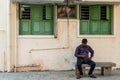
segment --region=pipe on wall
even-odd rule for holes
[[[17,3],[13,3],[15,4],[14,9],[15,16],[14,19],[15,17],[14,22],[14,30],[15,28],[14,35],[14,72],[16,72],[17,59],[17,10],[16,6],[17,8]]]
[[[7,3],[6,8],[7,6],[6,13],[7,18],[6,31],[6,52],[7,62],[6,69],[7,67],[7,72],[10,72],[10,60],[11,62],[10,57],[10,40],[11,42],[10,37],[10,24],[9,26],[10,22],[10,15],[9,17],[10,13],[9,14],[10,10],[10,1],[8,0],[5,2]]]
[[[57,29],[58,31],[57,22],[57,11],[56,13],[57,9],[57,5],[55,5],[54,8],[54,16],[55,14],[54,21],[54,27],[55,25],[54,30],[54,38],[57,38],[58,36]]]

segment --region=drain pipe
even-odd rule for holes
[[[17,8],[15,8],[19,5],[16,3],[14,3],[14,14],[15,12],[14,21],[14,30],[15,28],[14,37],[14,72],[16,72],[17,59]]]
[[[57,5],[55,3],[54,8],[54,16],[55,14],[54,21],[54,27],[55,25],[54,30],[54,38],[57,38],[58,36],[58,32],[57,19],[57,11],[56,13],[57,9]]]
[[[6,1],[7,5],[6,14],[7,18],[6,31],[6,52],[7,60],[7,64],[6,69],[7,67],[7,72],[10,72],[10,60],[11,62],[10,57],[10,19],[9,21],[10,18],[9,17],[10,13],[9,15],[10,8],[9,10],[10,6],[10,0],[8,0]]]

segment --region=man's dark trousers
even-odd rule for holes
[[[90,69],[88,75],[91,75],[93,72],[95,68],[96,64],[94,61],[90,60],[84,61],[85,60],[81,60],[77,61],[77,66],[81,76],[82,74],[83,76],[82,68],[82,64],[86,64],[90,65]]]

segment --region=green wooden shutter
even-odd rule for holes
[[[44,25],[45,34],[47,34],[52,35],[53,33],[53,28],[54,30],[52,23],[53,25],[53,21],[51,20],[47,21],[49,20],[45,21],[45,27]]]
[[[80,19],[83,20],[89,20],[89,6],[80,6]]]
[[[89,34],[89,29],[90,23],[89,25],[89,20],[80,20],[80,34]]]
[[[27,35],[31,34],[31,21],[29,20],[21,20],[20,23],[20,35]]]
[[[40,32],[40,22],[38,21],[33,20],[32,23],[32,34],[35,35],[39,34]]]
[[[100,32],[100,6],[90,6],[90,34],[99,34]]]
[[[53,23],[53,14],[54,14],[53,10],[53,6],[51,5],[46,5],[46,19],[44,24],[44,28],[45,34],[52,35],[53,35],[54,30]]]
[[[44,21],[42,19],[40,22],[40,34],[45,34],[44,25],[45,27]]]
[[[91,33],[92,34],[99,34],[100,32],[100,21],[91,21],[90,24],[91,22],[90,27],[91,31],[90,29]]]
[[[90,6],[90,20],[100,20],[100,6]]]
[[[104,34],[111,34],[111,30],[110,21],[101,21],[101,33]]]
[[[41,21],[43,17],[42,13],[43,15],[42,10],[42,6],[40,5],[32,5],[31,7],[31,11],[32,19],[31,17],[32,21],[32,33],[33,35],[37,35],[41,34],[41,30],[44,30],[40,28],[44,28],[40,26],[44,26],[42,22]]]
[[[22,19],[22,11],[25,9],[21,6],[23,5],[20,5],[20,11],[19,9],[20,13],[19,18]]]
[[[31,6],[29,5],[20,5],[20,19],[25,19],[29,20],[31,17],[30,13],[31,11]]]
[[[101,5],[96,6],[98,5],[91,5],[93,6],[89,6],[89,20],[80,20],[80,34],[91,34],[95,35],[104,34],[111,34],[112,33],[111,30],[112,29],[111,26],[111,13],[112,15],[111,10],[111,6],[102,6],[107,9],[102,9],[103,10],[105,15],[101,15],[103,16],[100,15],[104,13],[102,11],[101,13]],[[82,19],[84,19],[83,17]],[[84,14],[83,15],[84,17]]]
[[[101,34],[111,34],[111,18],[110,14],[111,16],[110,6],[106,6],[106,20],[102,20],[101,23]]]
[[[31,33],[31,26],[30,13],[31,8],[30,5],[20,5],[20,23],[19,34],[22,35],[30,35]],[[29,12],[28,9],[25,8],[29,8]],[[28,16],[28,14],[29,14],[29,15]],[[28,19],[28,17],[29,17],[29,18]]]
[[[109,20],[110,18],[110,6],[106,6],[106,11],[107,9],[106,14],[106,19]]]
[[[53,6],[51,5],[46,5],[46,19],[53,19]]]
[[[42,6],[40,5],[32,5],[31,8],[31,12],[32,20],[42,20],[42,16],[43,18],[42,13]]]
[[[22,7],[24,6],[20,5],[20,29],[19,31],[21,35],[53,35],[54,29],[54,28],[53,21],[54,23],[53,18],[53,7],[54,6],[50,5],[45,6],[45,10],[43,12],[43,5],[26,5],[28,6],[24,5],[27,7],[27,6],[30,7],[30,13],[29,11],[30,15],[30,18],[28,19],[24,19],[26,18],[22,19],[22,12],[21,7]],[[43,17],[45,15],[44,19]],[[26,12],[27,14],[27,9]],[[25,17],[27,16],[26,14]],[[46,13],[44,14],[42,13]]]

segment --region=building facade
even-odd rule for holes
[[[1,51],[0,52],[1,56],[0,57],[0,71],[18,71],[41,70],[69,70],[74,69],[75,61],[76,63],[76,58],[74,57],[74,53],[76,48],[80,43],[81,45],[81,41],[84,37],[88,39],[88,44],[91,45],[95,52],[95,56],[94,56],[93,60],[97,62],[113,62],[117,64],[118,65],[114,68],[120,68],[120,48],[119,50],[120,44],[120,31],[119,27],[120,25],[119,21],[120,17],[119,11],[120,13],[120,1],[118,0],[80,0],[82,1],[69,0],[68,2],[63,0],[50,0],[52,1],[46,0],[33,0],[35,1],[29,0],[9,0],[11,1],[6,0],[2,0],[0,4],[0,12],[3,14],[0,14],[0,38],[1,36],[0,43],[1,43],[0,47]],[[3,7],[7,9],[2,10]]]

